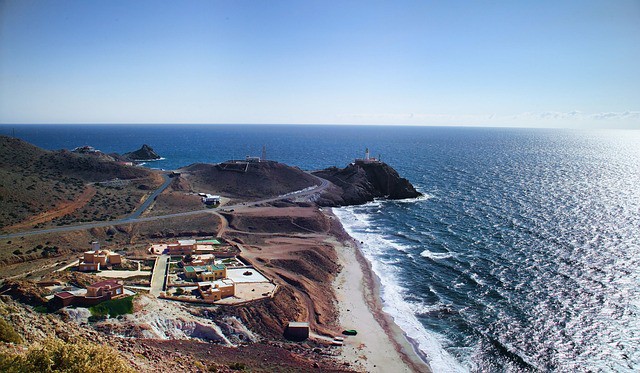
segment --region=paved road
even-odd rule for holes
[[[154,221],[165,219],[203,214],[211,214],[223,210],[241,210],[250,207],[280,200],[304,197],[319,193],[325,190],[331,183],[326,180],[313,175],[320,181],[320,185],[308,190],[293,193],[286,195],[233,205],[230,205],[218,208],[208,208],[199,210],[177,213],[156,216],[140,217],[135,217],[130,216],[126,218],[116,220],[82,224],[44,229],[19,232],[0,235],[0,239],[5,239],[49,233],[56,233],[90,229],[91,228],[113,226],[143,222]],[[167,180],[154,194],[145,201],[153,201],[152,197],[156,196],[166,188]]]
[[[130,220],[139,218],[144,211],[151,205],[157,196],[165,190],[170,184],[172,180],[167,174],[163,174],[164,179],[164,183],[145,200],[143,204],[137,209],[128,217],[123,220]]]
[[[161,255],[158,256],[154,265],[150,286],[150,294],[157,297],[163,290],[166,275],[167,265],[168,260],[170,259],[170,255]]]

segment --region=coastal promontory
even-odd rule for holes
[[[407,179],[400,177],[397,171],[387,164],[380,161],[365,161],[361,160],[352,163],[343,168],[333,167],[314,172],[312,174],[330,181],[335,185],[322,195],[316,202],[322,206],[336,206],[357,205],[372,201],[377,198],[394,199],[401,199],[414,198],[422,196]]]

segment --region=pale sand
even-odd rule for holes
[[[389,316],[382,312],[377,282],[366,260],[354,243],[336,246],[338,258],[343,268],[337,277],[334,283],[339,312],[339,323],[345,329],[356,329],[359,333],[355,336],[346,336],[342,350],[342,358],[354,368],[368,372],[430,372],[430,368],[418,356],[399,328],[395,325]]]

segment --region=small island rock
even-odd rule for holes
[[[148,145],[144,144],[141,148],[133,152],[123,154],[123,157],[132,161],[140,161],[157,160],[162,158]]]

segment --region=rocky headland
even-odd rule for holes
[[[359,205],[372,201],[377,198],[394,199],[401,199],[414,198],[422,196],[407,179],[400,177],[397,171],[387,164],[382,162],[354,162],[343,168],[332,167],[324,170],[313,172],[315,176],[331,181],[336,188],[332,188],[321,196],[316,202],[321,206],[336,206]]]

